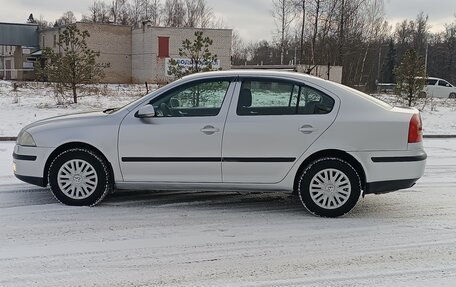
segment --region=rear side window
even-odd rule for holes
[[[299,100],[299,104],[298,113],[301,114],[325,114],[331,112],[334,105],[334,100],[330,97],[315,89],[309,87],[303,86],[305,87],[301,87],[301,91]]]
[[[334,100],[325,94],[315,89],[290,82],[263,80],[244,80],[241,86],[237,108],[237,115],[281,115],[304,114],[325,114],[330,112],[334,105]]]

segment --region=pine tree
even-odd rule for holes
[[[182,48],[179,48],[179,56],[190,60],[190,66],[183,66],[178,63],[175,59],[171,59],[169,67],[168,75],[178,78],[182,77],[186,75],[200,72],[209,71],[213,70],[213,63],[217,63],[217,55],[212,54],[209,49],[212,44],[213,44],[213,40],[208,37],[204,37],[202,31],[196,31],[194,35],[195,35],[195,39],[191,42],[188,38],[182,42]]]
[[[408,106],[412,106],[418,96],[419,92],[424,88],[425,81],[426,79],[424,62],[422,58],[417,53],[415,49],[409,49],[405,54],[400,65],[395,69],[395,73],[397,81],[397,88],[400,94],[404,94],[407,98],[408,102]]]
[[[56,83],[61,90],[72,90],[73,102],[77,104],[77,89],[79,85],[96,82],[100,78],[104,77],[104,69],[109,67],[109,63],[97,63],[96,60],[101,54],[88,48],[86,40],[91,35],[86,31],[81,31],[74,25],[68,25],[59,35],[58,45],[59,49],[58,53],[50,48],[46,48],[43,54],[43,58],[47,59],[44,68],[37,67],[37,74],[41,77],[47,78],[48,80]]]

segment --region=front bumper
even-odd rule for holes
[[[44,179],[43,177],[36,177],[24,176],[16,174],[14,175],[20,180],[27,183],[43,187],[45,187],[47,184]]]
[[[13,156],[13,167],[15,176],[19,179],[25,182],[36,185],[41,186],[45,186],[47,183],[45,179],[45,173],[44,171],[46,162],[53,150],[53,148],[36,147],[32,147],[16,145],[14,149]]]

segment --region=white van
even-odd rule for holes
[[[423,91],[419,92],[419,97],[424,97],[429,96],[427,97],[444,98],[456,98],[456,87],[451,84],[445,80],[439,78],[429,77],[427,77],[425,85]]]

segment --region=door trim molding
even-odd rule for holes
[[[122,162],[248,162],[252,163],[257,162],[293,162],[297,159],[294,157],[226,157],[222,158],[218,157],[121,157]]]

